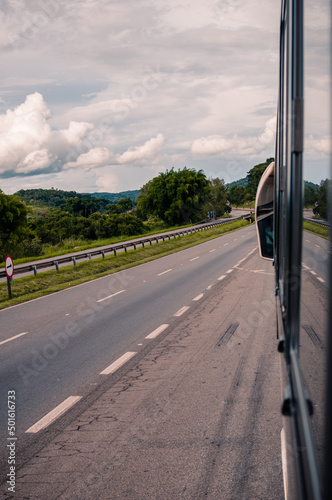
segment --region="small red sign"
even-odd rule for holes
[[[7,254],[5,261],[5,271],[7,275],[7,276],[10,280],[13,276],[14,272],[14,264],[12,258],[8,255]]]

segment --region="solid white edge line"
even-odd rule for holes
[[[281,452],[282,464],[283,478],[284,492],[285,500],[288,500],[288,488],[287,467],[287,461],[286,444],[286,440],[284,428],[282,428],[281,433]]]
[[[106,300],[116,296],[123,293],[124,292],[126,291],[124,290],[120,290],[122,291],[119,291],[113,294],[101,299],[100,299],[95,302],[102,302]]]
[[[185,306],[183,307],[174,314],[174,316],[179,317],[183,314],[188,310],[190,309],[190,306]]]
[[[135,355],[138,353],[134,352],[129,351],[123,355],[110,365],[101,372],[100,371],[100,375],[108,375],[113,373],[116,371],[130,359]]]
[[[219,281],[223,280],[226,276],[227,275],[223,275],[219,277],[218,280]]]
[[[144,338],[147,339],[153,339],[155,338],[165,330],[168,328],[169,324],[162,324],[156,329]]]
[[[171,269],[169,269],[165,271],[158,274],[157,275],[157,276],[161,276],[173,270]]]
[[[24,332],[20,334],[19,334],[8,339],[0,342],[0,346],[1,345],[16,339],[22,336],[27,334],[29,332]]]
[[[27,430],[24,432],[29,433],[36,433],[48,426],[52,423],[63,414],[71,407],[83,397],[81,396],[70,396],[41,419]]]
[[[202,292],[201,294],[200,294],[193,299],[193,301],[197,301],[201,299],[204,295]]]

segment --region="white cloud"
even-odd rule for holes
[[[11,172],[24,175],[47,169],[56,161],[61,165],[69,152],[76,158],[80,155],[80,144],[88,133],[93,133],[93,123],[71,121],[67,129],[58,130],[52,130],[49,122],[51,118],[51,111],[40,93],[36,92],[27,96],[24,102],[12,110],[8,109],[5,114],[0,114],[0,173]],[[92,148],[92,144],[88,143],[88,147],[84,144],[85,150]]]
[[[226,153],[230,153],[235,156],[242,155],[259,155],[274,148],[276,129],[276,118],[273,117],[266,122],[264,131],[259,136],[243,137],[242,138],[235,134],[230,140],[218,135],[199,138],[192,143],[191,152],[196,155],[206,155],[206,156]]]
[[[22,173],[26,174],[35,171],[44,169],[50,165],[54,160],[47,149],[43,148],[44,149],[33,151],[26,156],[22,162],[20,162],[16,169],[16,173]]]
[[[60,131],[69,144],[77,147],[86,134],[94,128],[94,124],[86,122],[82,122],[70,121],[68,129],[62,130]]]
[[[158,134],[157,137],[149,139],[143,146],[131,147],[125,152],[119,156],[118,160],[117,160],[119,164],[127,164],[129,163],[144,164],[148,161],[153,161],[161,151],[165,141],[163,134]]]
[[[105,148],[92,148],[89,152],[79,155],[76,161],[66,163],[63,167],[64,169],[75,168],[80,168],[89,169],[105,165],[108,161],[110,157],[109,151]]]
[[[40,150],[45,144],[51,132],[51,128],[47,121],[50,117],[50,111],[43,99],[43,97],[38,93],[27,96],[24,103],[14,109],[14,111],[7,110],[6,114],[0,115],[0,172],[15,170],[17,166],[24,160],[29,153]]]
[[[0,15],[0,47],[3,73],[0,85],[0,174],[3,189],[28,185],[35,177],[47,187],[48,181],[56,187],[89,191],[110,187],[116,189],[138,188],[152,176],[176,164],[176,168],[202,168],[209,177],[223,167],[223,162],[238,161],[249,169],[258,161],[262,161],[274,151],[274,122],[266,123],[277,108],[279,30],[280,4],[272,0],[182,0],[145,0],[141,2],[117,0],[84,0],[47,2],[43,0],[3,0]],[[330,93],[329,75],[328,0],[318,0],[306,10],[305,57],[306,79],[305,104],[306,136],[312,135],[310,161],[321,159],[328,149],[329,121],[326,91]],[[314,178],[317,169],[312,168],[310,172]]]

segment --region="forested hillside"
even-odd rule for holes
[[[198,171],[189,168],[167,170],[152,179],[143,186],[140,191],[126,191],[119,193],[94,193],[90,194],[54,189],[38,189],[20,190],[14,195],[6,195],[0,191],[0,255],[10,253],[14,259],[22,257],[34,257],[64,250],[77,248],[82,245],[90,245],[92,241],[104,242],[110,238],[129,237],[149,231],[157,231],[171,227],[205,220],[212,212],[217,218],[231,212],[231,207],[244,206],[248,208],[254,206],[257,187],[262,174],[273,158],[268,158],[265,162],[254,166],[250,169],[246,178],[226,186],[222,178],[208,179],[202,170]],[[306,206],[314,207],[314,212],[325,219],[327,211],[327,181],[322,181],[320,186],[305,182],[304,201]]]

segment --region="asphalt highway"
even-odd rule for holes
[[[195,308],[196,302],[192,300],[205,291],[257,245],[255,227],[252,226],[200,245],[108,277],[104,278],[8,309],[0,312],[1,402],[6,399],[8,390],[15,390],[19,399],[20,416],[17,429],[18,437],[42,417],[72,394],[85,395],[100,381],[100,373],[126,351],[138,351],[146,341],[145,337],[161,325],[175,319],[174,315],[184,307]],[[5,429],[2,425],[0,439],[5,438]]]
[[[131,269],[33,301],[0,312],[1,400],[1,416],[0,443],[8,441],[6,422],[8,393],[14,391],[16,399],[16,437],[20,453],[19,465],[27,463],[18,477],[18,493],[12,496],[4,493],[4,498],[120,498],[147,499],[151,498],[272,499],[283,498],[280,446],[281,419],[280,415],[279,356],[276,351],[273,264],[258,258],[256,226],[249,226],[206,243]],[[312,330],[323,338],[327,274],[327,241],[304,232],[303,274],[305,339],[317,342]],[[2,480],[6,471],[7,450],[1,446]]]

